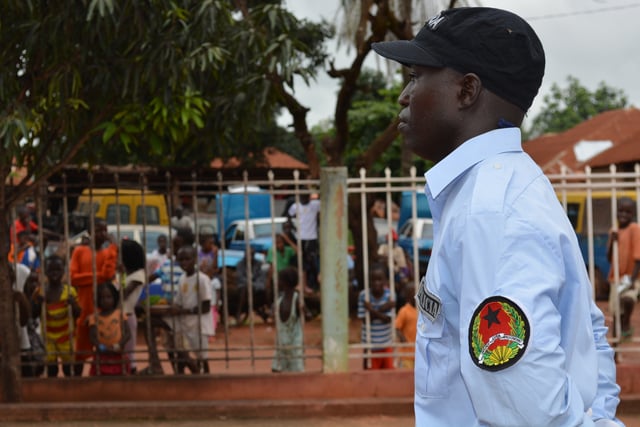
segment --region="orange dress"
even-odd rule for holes
[[[87,317],[94,312],[93,259],[92,250],[90,246],[86,245],[81,245],[76,247],[73,251],[70,263],[70,272],[71,284],[76,288],[78,297],[78,302],[82,310],[80,315],[77,321],[75,343],[76,343],[76,360],[85,360],[92,356],[92,347],[89,335],[89,328],[87,322]],[[116,244],[112,244],[107,247],[96,252],[96,285],[114,279],[116,271],[116,266],[118,250]]]
[[[88,317],[88,327],[95,326],[97,330],[97,338],[99,343],[110,347],[121,342],[123,334],[123,328],[126,323],[127,315],[119,309],[115,309],[112,313],[105,315],[101,314],[100,311]],[[120,351],[96,352],[94,358],[90,371],[90,375],[122,375],[130,371],[130,363],[124,351]]]

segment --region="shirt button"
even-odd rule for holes
[[[493,165],[494,169],[502,169],[502,165],[500,163],[496,163]]]
[[[421,324],[420,327],[420,331],[424,333],[425,331],[426,333],[426,329],[427,329],[425,324]]]

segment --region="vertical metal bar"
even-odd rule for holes
[[[621,321],[618,287],[620,280],[619,257],[619,251],[618,242],[614,241],[612,247],[612,253],[611,268],[613,268],[613,284],[612,282],[610,292],[613,296],[613,307],[615,323],[615,341],[620,343],[621,337]],[[616,169],[616,165],[610,165],[611,181],[611,218],[612,228],[614,231],[618,231],[617,217],[617,206]]]
[[[366,190],[366,169],[362,168],[360,169],[361,187],[361,196],[360,201],[361,207],[362,241],[362,254],[363,276],[364,280],[363,287],[365,303],[370,301],[369,290],[369,262],[368,239],[368,234],[367,219],[368,221]],[[365,350],[366,366],[370,368],[371,366],[371,317],[369,311],[366,309],[364,321],[366,345]],[[358,295],[358,302],[359,300],[359,293]]]

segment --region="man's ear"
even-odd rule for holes
[[[476,103],[482,90],[482,84],[480,78],[476,74],[472,73],[468,73],[461,77],[460,88],[458,96],[459,106],[463,109],[468,108]]]

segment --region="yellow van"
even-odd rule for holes
[[[119,222],[123,224],[144,224],[146,215],[146,225],[169,225],[170,220],[165,195],[153,192],[143,192],[138,189],[124,189],[106,188],[85,189],[79,197],[75,213],[89,217],[93,213],[98,217],[105,218],[108,224],[115,224]]]

